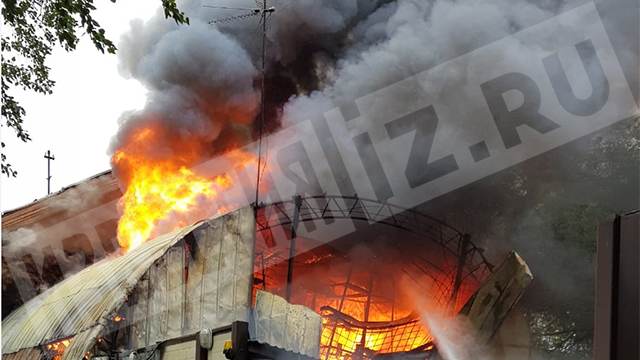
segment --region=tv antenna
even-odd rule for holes
[[[214,24],[231,22],[256,16],[260,18],[261,29],[262,33],[261,40],[261,112],[259,128],[258,155],[258,161],[256,178],[255,201],[256,208],[258,207],[259,197],[259,187],[261,178],[262,156],[262,141],[265,119],[265,70],[266,48],[266,43],[267,21],[270,15],[276,11],[274,6],[267,7],[267,0],[255,0],[256,7],[250,8],[226,6],[206,5],[202,7],[224,10],[243,11],[243,13],[227,17],[220,18],[209,21],[209,24]]]
[[[46,150],[48,151],[44,154],[44,158],[47,159],[47,195],[51,194],[50,193],[50,182],[52,177],[51,174],[51,168],[50,166],[51,160],[55,160],[55,159],[54,155],[49,151],[51,150]]]

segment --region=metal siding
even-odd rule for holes
[[[167,289],[168,301],[168,324],[167,337],[172,338],[182,335],[183,310],[184,301],[183,296],[183,255],[182,246],[175,246],[168,251],[167,256],[167,273],[168,285]]]
[[[304,324],[304,335],[302,341],[302,347],[300,352],[312,357],[318,358],[320,353],[320,343],[322,328],[322,320],[314,311],[308,308],[304,308],[304,313],[303,315],[305,319]]]
[[[221,247],[218,290],[219,295],[218,302],[217,316],[218,320],[224,323],[230,323],[234,316],[234,300],[236,296],[235,291],[235,277],[237,254],[236,248],[237,244],[236,237],[233,231],[237,232],[237,218],[231,217],[224,222],[224,228],[222,236],[220,240],[222,243]]]
[[[253,269],[253,259],[252,254],[255,238],[254,228],[255,224],[252,208],[244,208],[218,221],[209,222],[209,227],[195,233],[197,238],[204,237],[205,251],[207,255],[204,267],[202,302],[202,328],[216,328],[230,323],[237,320],[247,321],[251,290],[250,285]]]
[[[3,354],[2,357],[5,360],[25,360],[46,359],[40,348],[36,347],[37,348],[32,348],[20,350],[20,351],[8,354]]]
[[[147,340],[148,324],[147,320],[148,298],[148,279],[146,275],[139,280],[136,292],[136,302],[133,313],[133,342],[135,347],[143,347],[147,345]]]
[[[169,345],[165,346],[162,351],[161,360],[195,360],[196,348],[197,344],[195,340],[191,340],[176,344]]]
[[[203,272],[206,259],[204,255],[204,248],[198,245],[198,241],[197,239],[195,249],[191,249],[191,253],[185,257],[188,261],[188,272],[186,288],[186,294],[185,321],[187,332],[192,332],[201,329],[202,288],[203,284]],[[203,242],[201,238],[199,241]]]
[[[246,208],[243,217],[239,217],[236,230],[237,234],[235,239],[236,243],[236,253],[237,251],[235,270],[235,289],[234,293],[236,297],[234,301],[236,312],[240,316],[244,316],[244,319],[233,319],[236,320],[243,320],[248,321],[246,309],[250,308],[253,276],[253,269],[255,242],[255,231],[254,214],[251,208]],[[248,217],[252,221],[246,221]]]
[[[167,319],[168,315],[167,294],[167,273],[166,256],[162,256],[149,270],[150,287],[148,320],[149,322],[149,339],[164,339],[167,335]]]
[[[480,289],[479,288],[459,314],[466,315],[476,332],[476,336],[480,344],[487,343],[494,335],[506,317],[508,313],[517,302],[533,279],[532,275],[526,262],[515,252],[511,252]]]
[[[203,288],[203,300],[202,309],[203,313],[202,322],[202,327],[206,327],[215,328],[217,324],[216,314],[218,313],[218,299],[219,295],[218,288],[219,272],[221,248],[222,242],[218,240],[221,238],[223,227],[220,222],[210,223],[201,231],[195,233],[200,235],[204,240],[205,245],[206,261],[204,265]]]
[[[220,218],[194,225],[150,241],[122,256],[101,261],[56,285],[11,314],[3,322],[3,352],[14,352],[20,349],[32,347],[64,337],[72,336],[82,332],[83,336],[74,345],[69,355],[82,354],[92,346],[102,327],[101,323],[117,311],[132,315],[130,344],[136,348],[196,331],[201,328],[216,328],[237,320],[248,321],[255,236],[253,208],[244,208]],[[193,231],[198,248],[194,259],[189,258],[189,277],[185,272],[184,237]],[[125,301],[132,292],[138,302],[125,305]]]
[[[252,208],[247,208],[204,223],[193,232],[196,246],[185,254],[185,244],[181,241],[175,243],[148,271],[150,282],[149,309],[147,319],[149,332],[146,345],[196,332],[203,328],[216,328],[230,323],[236,320],[247,320],[251,290],[250,285],[253,264],[252,255],[254,243],[254,222]]]
[[[63,355],[62,360],[71,360],[82,359],[84,355],[89,349],[93,344],[98,335],[103,331],[104,327],[101,323],[97,325],[92,327],[77,334],[70,342],[69,346],[65,351]]]

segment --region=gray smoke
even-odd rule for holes
[[[487,2],[473,0],[453,1],[424,1],[398,0],[377,8],[366,18],[353,28],[350,39],[353,43],[345,52],[345,56],[337,61],[334,78],[329,85],[308,95],[296,96],[285,106],[284,121],[294,122],[306,119],[314,112],[321,113],[338,104],[358,98],[450,59],[508,35],[528,25],[532,25],[547,18],[553,14],[550,9],[525,1],[511,1],[503,0]],[[447,81],[456,81],[454,74],[442,74],[447,76]],[[513,61],[524,61],[515,57]]]
[[[212,20],[251,13],[243,10],[233,11],[205,7],[209,2],[185,1],[180,6],[190,17],[190,26],[180,26],[165,18],[161,10],[148,22],[132,21],[130,32],[120,40],[120,71],[124,76],[138,79],[149,91],[147,102],[143,110],[125,113],[122,117],[120,130],[113,140],[109,150],[111,154],[121,147],[137,129],[160,123],[172,136],[151,141],[142,151],[150,158],[175,156],[180,150],[179,143],[196,142],[203,145],[205,157],[219,149],[248,142],[251,138],[253,123],[258,111],[259,93],[260,43],[258,17],[208,24]],[[316,63],[331,63],[347,36],[345,31],[352,26],[357,18],[365,17],[377,6],[375,1],[307,1],[293,2],[277,1],[274,5],[279,9],[269,21],[267,65],[269,71],[289,85],[279,96],[284,99],[296,93],[299,80],[287,70],[280,70],[285,66],[305,68],[304,77],[315,78],[312,74],[323,75],[314,69]],[[244,4],[220,1],[215,6],[243,7],[254,8],[255,4],[248,1]],[[299,52],[302,47],[307,47],[306,53]],[[308,83],[315,84],[317,80],[313,79]]]
[[[147,124],[160,123],[178,143],[162,138],[149,145],[147,151],[151,154],[164,152],[162,156],[172,157],[180,148],[179,141],[196,141],[203,144],[211,143],[219,136],[225,125],[232,123],[250,124],[254,117],[258,98],[253,86],[256,70],[248,54],[236,41],[214,28],[196,20],[189,26],[179,26],[168,23],[159,16],[146,23],[133,22],[131,33],[123,37],[120,45],[121,53],[121,72],[142,82],[150,90],[144,110],[124,114],[121,120],[122,124],[118,134],[114,139],[110,151],[116,150],[131,132]]]
[[[348,1],[277,1],[267,3],[277,9],[268,19],[267,50],[267,119],[272,130],[283,124],[295,123],[357,98],[544,20],[566,8],[564,1],[494,1],[460,0],[417,1],[413,0],[379,1],[354,0]],[[109,151],[115,151],[137,127],[148,122],[160,122],[173,129],[182,141],[195,140],[214,150],[243,144],[255,138],[255,119],[259,112],[260,26],[257,16],[209,24],[210,21],[247,14],[251,12],[208,7],[256,7],[252,1],[208,1],[189,0],[179,4],[190,18],[191,26],[177,26],[160,12],[146,23],[134,22],[129,33],[122,38],[120,45],[121,70],[124,75],[138,79],[150,90],[144,110],[123,115],[121,128]],[[176,153],[175,145],[160,143],[149,147],[151,152]],[[444,83],[467,82],[466,74],[442,74]],[[525,62],[530,60],[522,54],[505,54],[505,62]]]

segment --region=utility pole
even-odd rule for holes
[[[261,43],[262,47],[261,62],[261,114],[259,130],[258,159],[255,198],[255,203],[256,209],[259,205],[259,191],[261,171],[262,161],[262,140],[264,128],[266,106],[265,102],[266,100],[265,95],[266,91],[265,86],[265,69],[266,47],[267,16],[275,11],[274,7],[267,8],[266,0],[263,0],[261,9],[260,10],[262,26],[262,39]]]
[[[44,156],[45,159],[47,159],[47,195],[51,194],[50,193],[50,182],[52,177],[51,174],[51,168],[50,166],[51,160],[55,160],[55,158],[53,154],[51,154],[50,150],[47,150],[47,151]]]

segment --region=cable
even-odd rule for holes
[[[202,7],[218,9],[233,10],[239,10],[254,11],[257,9],[251,8],[244,8],[232,7],[222,6],[206,5],[202,5]]]

